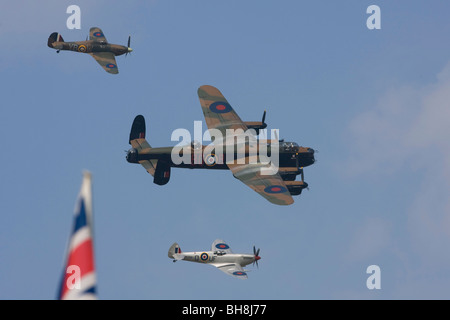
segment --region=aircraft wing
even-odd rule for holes
[[[198,94],[206,122],[209,129],[217,129],[221,131],[223,137],[226,137],[226,129],[238,129],[247,130],[247,126],[245,124],[239,117],[225,98],[217,88],[205,85],[198,88]]]
[[[106,43],[107,43],[106,37],[104,36],[103,32],[100,28],[96,27],[92,27],[91,29],[90,27],[90,32],[89,39],[95,41]]]
[[[228,254],[232,253],[231,249],[225,241],[221,239],[216,239],[212,244],[211,251],[217,251],[219,250],[224,252],[227,254]]]
[[[225,263],[221,264],[210,264],[227,274],[240,279],[248,279],[247,274],[243,268],[242,267],[242,266],[236,263]]]
[[[109,73],[113,74],[117,74],[118,70],[114,54],[111,52],[92,52],[94,53],[89,53],[103,68],[103,69]]]
[[[286,185],[279,174],[277,173],[273,175],[262,175],[261,170],[265,168],[269,169],[269,165],[255,164],[244,164],[242,165],[237,164],[228,166],[233,173],[234,177],[241,181],[272,203],[279,205],[291,205],[294,201]]]
[[[272,203],[279,205],[288,205],[293,203],[294,201],[287,187],[278,172],[271,174],[263,174],[262,170],[268,169],[271,165],[259,163],[252,164],[246,159],[246,164],[240,164],[235,161],[226,163],[234,176]],[[211,86],[205,85],[198,88],[198,94],[208,128],[220,130],[224,139],[223,144],[227,139],[227,129],[241,129],[245,132],[248,128],[233,109],[226,99],[218,89]],[[245,136],[249,143],[249,154],[257,154],[257,147],[258,141],[254,135],[250,134]],[[227,148],[223,148],[224,153]],[[235,138],[233,137],[233,144]]]

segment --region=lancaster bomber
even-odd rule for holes
[[[171,167],[213,169],[230,169],[234,176],[272,203],[279,205],[291,205],[294,201],[292,196],[299,195],[308,185],[304,180],[303,168],[312,165],[315,161],[313,148],[299,146],[296,142],[286,142],[277,138],[273,140],[261,140],[256,137],[266,127],[264,111],[262,121],[246,122],[242,121],[220,91],[214,87],[205,85],[198,88],[198,94],[206,122],[210,133],[214,132],[213,148],[193,142],[183,147],[164,147],[152,148],[145,138],[146,125],[144,117],[140,115],[136,116],[133,122],[129,138],[132,148],[128,150],[126,158],[128,162],[141,164],[154,178],[154,184],[165,185],[170,179]],[[274,161],[262,161],[263,158],[267,160],[269,153],[272,160],[277,155],[277,166],[273,166]],[[226,161],[222,155],[224,149],[228,150]],[[176,160],[181,156],[188,161],[174,161],[174,155]],[[297,175],[301,175],[301,181],[296,181]]]
[[[65,42],[59,33],[55,32],[50,35],[48,39],[48,46],[51,48],[56,49],[58,54],[61,50],[76,51],[74,52],[86,53],[90,55],[102,66],[105,71],[112,74],[118,74],[118,69],[115,57],[123,54],[127,54],[133,51],[130,47],[130,38],[129,36],[127,46],[108,43],[101,29],[97,27],[93,27],[90,29],[89,40],[72,42]]]
[[[234,254],[227,243],[220,239],[216,239],[212,244],[210,251],[190,252],[182,252],[180,247],[177,242],[171,246],[168,252],[168,256],[175,262],[179,260],[182,260],[207,264],[211,265],[215,267],[229,275],[242,279],[247,279],[247,271],[242,268],[251,263],[258,265],[258,260],[262,259],[259,255],[260,249],[256,249],[253,245],[253,254]]]

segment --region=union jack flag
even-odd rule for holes
[[[74,221],[66,252],[65,261],[57,298],[61,300],[79,300],[97,299],[96,284],[96,276],[94,260],[93,230],[92,215],[92,203],[91,174],[84,171],[82,184],[75,208]]]

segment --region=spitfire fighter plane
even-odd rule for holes
[[[174,243],[170,248],[167,255],[175,262],[181,260],[207,264],[211,265],[215,267],[229,275],[242,279],[247,279],[247,271],[242,268],[251,263],[259,265],[257,261],[261,259],[259,255],[260,249],[256,250],[253,245],[253,254],[234,254],[226,242],[220,239],[216,239],[212,244],[211,251],[191,252],[182,252],[178,243]]]
[[[256,134],[267,126],[265,122],[265,111],[261,121],[243,122],[225,98],[217,88],[206,85],[198,88],[198,94],[209,132],[213,130],[217,133],[222,135],[222,140],[216,138],[213,143],[216,150],[212,152],[210,147],[193,142],[181,150],[178,154],[190,153],[190,161],[175,163],[172,156],[175,147],[166,147],[152,148],[145,138],[145,118],[141,115],[136,116],[132,125],[129,141],[132,147],[127,153],[126,158],[128,162],[141,164],[154,178],[154,183],[160,185],[166,184],[170,178],[171,167],[214,169],[230,169],[234,176],[272,203],[279,205],[288,205],[294,202],[292,196],[300,195],[303,189],[308,187],[308,183],[304,182],[303,167],[312,165],[315,161],[313,148],[301,147],[296,142],[265,140],[268,153],[278,154],[278,170],[268,174],[262,170],[267,169],[271,166],[261,161],[250,162],[251,155],[256,154],[260,159],[261,155],[261,141],[257,140]],[[219,157],[217,149],[229,150],[228,139],[230,132],[247,132],[248,129],[253,129],[255,134],[246,135],[245,150],[241,155],[241,161],[225,161]],[[233,135],[231,148],[234,159],[239,158],[238,145]],[[194,157],[199,153],[203,155],[198,162]],[[301,174],[301,181],[294,180]]]
[[[74,52],[86,53],[90,55],[102,66],[105,71],[112,74],[118,74],[118,69],[115,58],[117,56],[129,53],[133,51],[130,47],[130,38],[129,36],[127,46],[125,46],[114,44],[109,44],[101,29],[96,27],[91,27],[88,41],[65,42],[59,33],[55,32],[50,35],[48,39],[48,46],[51,48],[56,49],[58,54],[61,50],[76,51]]]

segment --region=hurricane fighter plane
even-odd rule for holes
[[[61,50],[76,51],[74,52],[86,53],[90,55],[102,66],[105,71],[112,74],[118,74],[118,69],[115,57],[132,52],[130,45],[130,38],[129,36],[127,46],[108,43],[101,29],[97,27],[93,27],[90,29],[89,40],[83,41],[65,42],[59,33],[55,32],[50,35],[48,39],[48,46],[51,48],[56,49],[58,54]]]
[[[212,244],[210,251],[190,252],[182,252],[178,243],[174,243],[170,248],[167,255],[175,262],[181,260],[207,264],[211,265],[215,267],[229,275],[242,279],[248,279],[247,274],[248,270],[244,270],[244,267],[252,263],[258,266],[258,262],[261,258],[259,255],[260,249],[256,250],[254,245],[253,248],[253,254],[234,254],[226,242],[220,239],[216,239]]]
[[[260,152],[260,142],[254,134],[246,135],[244,161],[224,161],[217,156],[217,152],[208,151],[210,146],[200,145],[194,142],[182,149],[180,155],[189,150],[192,156],[191,161],[179,163],[173,162],[172,153],[175,147],[162,147],[152,148],[145,138],[146,127],[143,115],[137,115],[133,122],[129,138],[132,148],[128,150],[126,158],[128,162],[141,164],[154,178],[154,183],[160,185],[167,184],[170,178],[171,167],[211,169],[228,169],[232,171],[234,177],[238,179],[272,203],[279,205],[291,205],[294,201],[292,196],[300,195],[303,189],[308,187],[308,183],[304,182],[303,167],[312,165],[315,161],[313,148],[301,147],[296,143],[276,140],[276,145],[273,140],[266,140],[268,153],[274,153],[278,150],[278,169],[271,174],[263,173],[262,169],[269,168],[269,164],[258,161],[257,163],[249,161],[251,155]],[[205,85],[198,88],[198,95],[209,131],[215,130],[224,137],[228,137],[229,132],[245,132],[249,129],[253,129],[256,134],[267,126],[265,122],[265,111],[261,121],[245,122],[241,120],[235,111],[217,88]],[[224,140],[228,143],[229,139],[216,140],[212,141],[216,148],[224,150]],[[233,149],[235,153],[232,158],[237,159],[239,155],[237,151],[238,147],[234,137],[231,141],[236,144]],[[203,156],[199,161],[195,161],[194,157],[198,150]],[[301,175],[301,181],[296,181],[297,175]]]

